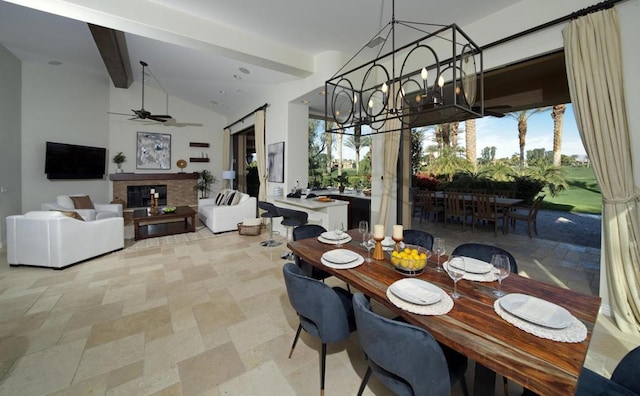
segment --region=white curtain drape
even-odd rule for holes
[[[384,129],[394,131],[384,133],[384,157],[383,180],[383,189],[381,197],[381,202],[380,206],[378,224],[383,224],[388,232],[389,208],[392,187],[394,186],[394,180],[396,175],[401,135],[401,120],[398,118],[387,121]],[[395,83],[391,92],[397,92],[399,88],[399,84]],[[393,94],[389,98],[398,98],[398,101],[400,102],[400,95]],[[397,108],[401,108],[401,103],[395,103]]]
[[[615,8],[584,16],[571,22],[563,31],[566,62],[570,93],[577,125],[601,189],[603,200],[603,254],[609,298],[616,324],[622,331],[632,334],[640,334],[640,253],[638,243],[640,235],[640,221],[638,211],[638,191],[634,182],[630,139],[625,104],[618,17]]]
[[[222,155],[222,164],[223,170],[231,170],[230,163],[230,153],[231,149],[230,144],[230,128],[225,128],[223,132],[223,141],[222,148],[223,146]]]
[[[257,110],[254,115],[255,119],[254,126],[258,172],[260,183],[258,198],[259,201],[266,201],[266,186],[267,178],[266,163],[265,140],[265,110]]]

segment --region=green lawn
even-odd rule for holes
[[[596,214],[601,214],[601,207],[602,203],[600,189],[596,181],[592,168],[580,167],[563,167],[569,188],[554,198],[545,190],[542,192],[546,194],[542,207],[546,209],[585,213]]]

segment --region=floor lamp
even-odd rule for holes
[[[233,189],[233,180],[235,179],[236,173],[234,170],[226,170],[222,172],[222,176],[223,180],[227,181],[229,189]]]

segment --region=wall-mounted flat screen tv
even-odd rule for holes
[[[85,146],[50,142],[46,142],[45,173],[48,179],[103,179],[106,167],[106,148]]]

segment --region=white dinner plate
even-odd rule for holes
[[[500,298],[499,302],[501,307],[509,313],[520,318],[532,323],[542,326],[555,329],[563,329],[567,327],[571,324],[573,316],[566,309],[555,304],[532,296],[517,293],[513,293]]]
[[[351,241],[353,239],[348,235],[347,234],[347,238],[342,239],[338,241],[339,240],[335,240],[327,239],[321,236],[318,236],[318,240],[321,242],[326,244],[337,245],[338,243],[345,244]]]
[[[335,264],[345,264],[350,263],[358,259],[360,255],[350,250],[344,249],[336,249],[324,253],[321,257],[328,261]]]
[[[333,263],[327,260],[323,257],[321,257],[321,263],[326,266],[331,268],[338,269],[343,269],[341,270],[354,268],[364,263],[364,257],[363,257],[359,255],[357,259],[351,262],[344,264],[339,264]]]
[[[485,274],[491,272],[492,268],[492,264],[470,257],[462,256],[464,261],[465,268],[460,268],[458,268],[470,273],[477,274]],[[453,267],[456,268],[455,261]]]
[[[334,231],[326,231],[328,232],[324,232],[319,236],[321,236],[325,239],[329,240],[338,241],[338,240],[342,241],[351,237],[346,233],[342,233],[340,237],[337,236]]]
[[[428,282],[414,278],[405,278],[391,284],[389,287],[391,293],[401,299],[416,305],[430,305],[439,302],[442,298],[442,289]]]

